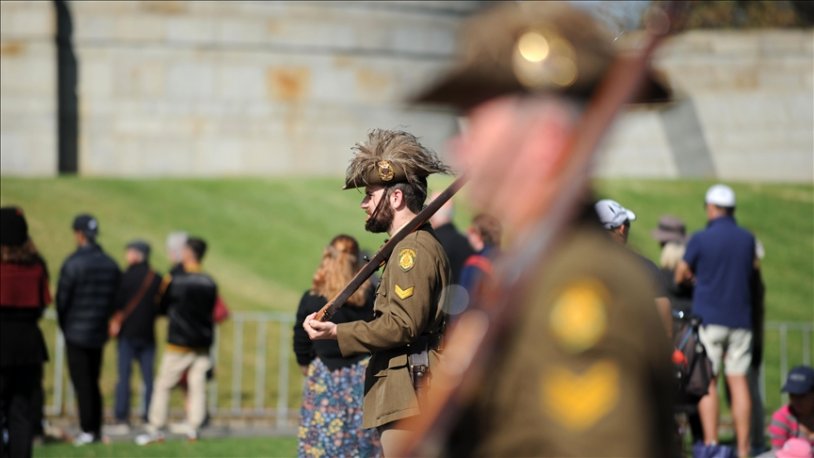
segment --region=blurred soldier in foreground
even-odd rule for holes
[[[523,275],[528,279],[521,291],[501,291],[499,298],[509,294],[517,304],[515,316],[497,342],[497,356],[489,360],[470,403],[456,414],[456,423],[447,438],[446,453],[452,456],[670,456],[672,406],[669,344],[653,302],[654,291],[638,279],[647,275],[640,261],[626,248],[607,237],[592,207],[589,189],[584,189],[581,211],[543,262],[538,258]],[[562,184],[558,174],[576,130],[586,104],[614,58],[611,40],[590,16],[558,2],[507,3],[473,18],[464,28],[463,59],[450,73],[416,100],[449,105],[468,111],[469,129],[454,141],[454,154],[471,180],[467,190],[478,209],[496,216],[513,235],[504,259],[508,264],[539,235],[534,229],[544,216],[545,202],[558,200]]]
[[[378,428],[384,456],[391,456],[409,434],[396,423],[402,419],[419,415],[422,411],[421,401],[432,372],[440,361],[440,344],[445,322],[445,289],[450,283],[450,266],[444,251],[428,222],[412,232],[396,245],[384,268],[374,304],[374,319],[370,322],[361,320],[337,324],[315,320],[313,312],[304,319],[303,326],[312,340],[336,339],[343,357],[361,353],[373,353],[366,372],[363,408],[363,428]],[[367,216],[364,228],[370,232],[393,235],[421,211],[427,195],[427,176],[433,173],[448,173],[448,167],[440,162],[435,154],[420,144],[415,136],[405,132],[379,129],[370,132],[366,142],[356,146],[356,152],[347,171],[345,189],[364,187],[365,193],[361,205]]]

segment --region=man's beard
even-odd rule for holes
[[[368,232],[377,233],[386,233],[390,228],[394,218],[394,212],[392,208],[388,203],[385,195],[383,195],[382,199],[373,214],[367,220],[365,223],[365,228]]]

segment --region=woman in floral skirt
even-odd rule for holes
[[[326,304],[328,299],[336,295],[361,267],[358,241],[347,235],[337,235],[324,250],[321,262],[313,277],[311,288],[305,292],[299,304],[294,331],[294,351],[302,371],[306,375],[298,436],[298,456],[303,457],[381,457],[381,451],[378,434],[375,429],[362,429],[362,406],[364,379],[368,355],[359,355],[347,358],[342,357],[337,342],[333,340],[310,341],[302,326],[305,317],[317,311]],[[373,319],[374,291],[368,280],[348,300],[333,316],[332,321],[337,323]]]

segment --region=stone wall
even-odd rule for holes
[[[69,1],[73,27],[73,45],[78,65],[79,173],[83,175],[129,176],[183,176],[341,174],[347,163],[350,147],[374,127],[409,129],[443,154],[445,141],[457,128],[451,111],[408,108],[401,101],[449,64],[459,23],[481,2],[412,1],[390,2],[301,2]],[[684,177],[807,182],[814,180],[814,89],[814,33],[810,30],[759,30],[742,32],[694,31],[675,37],[661,49],[657,62],[679,94],[675,103],[662,108],[640,107],[625,113],[606,142],[598,171],[602,176],[663,178]],[[2,175],[52,175],[57,173],[55,28],[52,2],[1,2],[2,104]]]
[[[657,110],[634,109],[624,116],[608,140],[598,171],[605,176],[719,178],[725,180],[787,181],[814,182],[814,30],[756,30],[751,31],[691,31],[671,40],[660,50],[655,65],[666,74],[677,95],[675,103]]]
[[[0,2],[0,171],[4,174],[27,176],[53,175],[57,169],[57,102],[55,34],[55,13],[51,2],[4,1]]]
[[[72,7],[76,25],[75,44],[80,65],[80,170],[87,175],[230,175],[337,174],[343,171],[349,156],[349,148],[372,127],[405,128],[424,138],[428,144],[439,149],[456,125],[450,113],[406,110],[398,106],[406,91],[436,72],[454,51],[456,26],[471,4],[438,2],[366,3],[348,2],[73,2]]]

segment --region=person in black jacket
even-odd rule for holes
[[[118,381],[116,385],[115,408],[116,427],[110,429],[111,433],[127,434],[129,430],[130,398],[131,394],[130,385],[131,372],[133,361],[138,361],[144,386],[143,411],[145,422],[153,388],[153,371],[156,345],[154,327],[158,309],[156,301],[161,283],[161,275],[153,271],[149,263],[150,245],[142,240],[135,240],[127,244],[125,256],[128,266],[122,278],[122,283],[116,298],[116,312],[111,322],[111,336],[116,336],[118,340]]]
[[[74,220],[72,225],[78,249],[63,262],[58,282],[56,303],[59,323],[65,338],[69,371],[78,402],[81,432],[75,439],[75,446],[100,441],[103,409],[99,381],[102,363],[103,348],[108,338],[108,321],[114,310],[114,300],[120,281],[121,273],[115,261],[108,256],[96,242],[99,226],[97,219],[87,214],[80,214]]]
[[[46,306],[51,302],[47,266],[29,237],[27,223],[21,209],[14,207],[5,207],[0,210],[0,301],[0,457],[32,457],[32,442],[42,415],[42,383],[43,365],[48,359],[48,353],[42,332],[37,324]]]
[[[475,253],[466,236],[458,231],[453,222],[454,208],[452,200],[448,200],[436,213],[431,216],[430,221],[436,237],[441,244],[448,257],[452,274],[451,281],[454,284],[459,284],[461,272],[466,261],[469,257]],[[440,193],[433,193],[428,200],[429,203],[436,198]]]
[[[353,237],[343,234],[335,236],[324,251],[321,262],[312,279],[312,286],[304,294],[299,305],[293,330],[293,345],[297,360],[306,378],[302,401],[298,442],[298,456],[381,456],[381,451],[378,432],[374,429],[362,429],[362,410],[364,377],[370,355],[365,353],[343,358],[336,340],[311,340],[303,327],[303,322],[307,316],[319,310],[343,288],[361,266],[358,242]],[[336,323],[350,322],[360,320],[369,321],[374,318],[373,306],[375,295],[370,281],[366,281],[330,319]]]
[[[208,275],[202,272],[201,262],[207,248],[206,241],[196,237],[188,237],[183,250],[183,272],[166,276],[163,284],[165,288],[160,303],[160,311],[169,317],[167,344],[154,386],[154,391],[149,410],[149,421],[145,433],[136,437],[136,444],[143,445],[164,439],[163,430],[167,423],[170,391],[179,381],[182,375],[187,371],[187,421],[182,429],[190,440],[196,440],[206,414],[206,373],[212,366],[209,351],[214,341],[214,329],[213,312],[218,293],[215,281]]]

